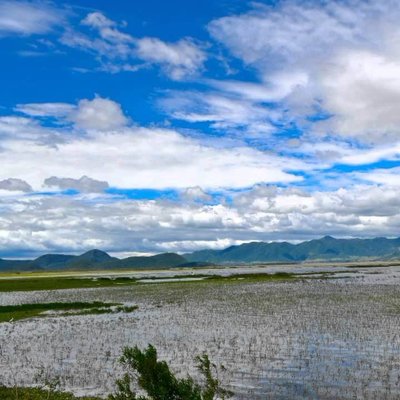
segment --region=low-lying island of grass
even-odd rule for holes
[[[131,277],[59,277],[44,277],[40,276],[14,277],[0,279],[0,292],[35,291],[92,288],[101,288],[127,286],[135,286],[140,284],[157,283],[166,283],[177,282],[181,283],[208,282],[224,282],[247,281],[251,282],[258,281],[268,281],[291,280],[300,278],[300,274],[286,272],[264,273],[233,273],[226,275],[196,273],[186,274],[172,274],[169,276],[156,276],[150,275],[146,277],[139,278]]]
[[[58,316],[86,315],[95,314],[103,314],[127,312],[132,312],[137,309],[137,306],[126,306],[119,303],[87,302],[59,302],[55,303],[41,303],[0,306],[0,322],[10,322],[23,319],[35,317]]]

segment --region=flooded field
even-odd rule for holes
[[[37,318],[0,324],[0,383],[8,385],[33,385],[39,373],[61,378],[62,388],[81,394],[105,395],[114,389],[114,382],[122,373],[117,360],[124,346],[145,346],[150,343],[156,346],[162,358],[168,360],[176,373],[195,375],[194,357],[205,349],[214,362],[226,366],[219,377],[235,394],[234,399],[398,399],[400,395],[400,267],[336,268],[337,274],[327,280],[315,275],[292,281],[266,282],[256,280],[228,282],[218,281],[170,282],[122,287],[28,292],[0,293],[0,304],[89,301],[113,302],[140,306],[133,313]],[[302,273],[329,271],[311,267],[295,272]],[[225,273],[232,273],[231,269],[224,269]],[[172,274],[160,275],[168,279]]]

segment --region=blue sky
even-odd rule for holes
[[[0,173],[0,256],[34,255],[55,250],[74,253],[97,247],[118,255],[167,251],[189,251],[201,248],[219,248],[252,240],[303,240],[327,234],[343,237],[398,236],[400,168],[400,54],[398,50],[400,6],[395,0],[381,4],[371,1],[347,0],[326,2],[291,0],[267,2],[223,1],[90,1],[68,2],[39,0],[25,1],[0,0],[0,49],[2,57],[0,80],[0,149],[3,164]]]

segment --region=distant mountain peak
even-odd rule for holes
[[[111,259],[112,257],[107,253],[101,250],[97,249],[93,249],[86,252],[79,256],[78,257],[79,259],[83,259],[95,261],[106,261]]]
[[[250,242],[220,250],[202,250],[182,255],[174,253],[164,253],[151,256],[137,256],[120,259],[112,257],[104,251],[97,249],[90,250],[78,256],[59,254],[46,254],[34,260],[8,260],[0,259],[0,271],[62,270],[111,269],[147,269],[179,267],[184,265],[191,266],[206,266],[210,264],[261,263],[273,263],[277,262],[290,263],[299,263],[314,260],[326,261],[381,260],[400,260],[400,238],[338,239],[328,235],[319,239],[315,239],[295,244],[284,242]]]
[[[320,240],[325,241],[332,241],[337,240],[337,239],[329,235],[325,235],[325,236],[320,239]]]

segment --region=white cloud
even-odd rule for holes
[[[332,128],[341,134],[359,137],[369,142],[381,142],[398,140],[400,133],[400,115],[398,105],[400,101],[400,57],[391,55],[387,56],[367,51],[350,51],[339,55],[332,66],[326,70],[321,79],[321,83],[324,99],[324,107],[337,116],[335,117]]]
[[[249,100],[261,102],[276,102],[280,101],[300,87],[307,86],[309,78],[304,72],[294,71],[289,72],[280,72],[268,77],[267,82],[262,83],[258,83],[238,81],[228,81],[208,80],[207,82],[212,86],[225,92],[232,93]]]
[[[360,172],[354,173],[355,177],[371,183],[379,184],[385,186],[400,187],[400,167],[394,167],[396,168],[382,169],[376,169],[366,172]]]
[[[197,186],[195,187],[190,187],[185,189],[181,194],[182,198],[186,200],[187,201],[202,201],[207,202],[212,200],[212,197],[204,191],[201,187]]]
[[[122,32],[117,29],[117,23],[107,18],[106,16],[99,12],[89,13],[82,21],[82,24],[98,30],[101,37],[111,42],[120,43],[124,42],[133,43],[134,39],[129,35]]]
[[[0,37],[4,35],[23,35],[44,34],[49,32],[57,25],[62,24],[64,17],[63,12],[54,8],[51,3],[39,1],[16,1],[0,0]]]
[[[26,182],[20,179],[14,178],[9,178],[4,180],[0,181],[0,190],[14,191],[23,192],[30,192],[32,191],[32,187]]]
[[[158,65],[171,79],[180,80],[196,74],[201,70],[206,59],[206,55],[203,49],[190,38],[184,38],[174,43],[165,42],[158,38],[152,37],[137,38],[122,32],[118,23],[108,18],[100,12],[94,12],[88,14],[81,22],[82,26],[89,28],[92,32],[90,36],[80,31],[69,29],[63,35],[60,42],[65,45],[93,53],[101,63],[100,70],[113,73],[124,71],[133,71],[153,65]],[[98,35],[93,37],[93,31]]]
[[[182,39],[175,43],[170,43],[164,42],[157,38],[148,38],[137,39],[136,44],[136,51],[139,58],[148,62],[161,65],[167,75],[176,80],[182,79],[188,76],[193,75],[202,67],[206,59],[206,55],[192,40],[186,39]]]
[[[59,129],[42,127],[36,120],[27,118],[5,117],[0,118],[0,134],[5,138],[2,142],[2,162],[5,167],[0,172],[0,179],[16,176],[26,180],[38,190],[46,178],[53,176],[78,178],[85,175],[97,180],[106,181],[112,186],[123,188],[184,188],[198,186],[205,188],[232,187],[237,188],[250,186],[258,182],[294,182],[302,179],[287,171],[307,169],[307,165],[295,159],[280,156],[239,145],[228,148],[220,148],[183,135],[172,130],[143,128],[123,126],[127,121],[118,104],[106,99],[96,98],[92,100],[82,100],[68,118],[75,123],[78,130],[68,126],[63,126]],[[44,110],[54,110],[47,103],[46,107],[34,106],[33,113],[44,115]],[[30,113],[33,107],[27,107]]]
[[[341,4],[335,1],[327,3],[313,2],[283,1],[274,6],[263,6],[256,4],[254,9],[247,13],[225,17],[212,21],[208,27],[211,34],[219,41],[225,44],[234,55],[249,64],[254,65],[264,71],[268,68],[272,69],[277,66],[282,66],[282,62],[290,63],[292,68],[298,63],[302,65],[314,61],[316,57],[323,57],[327,52],[331,54],[332,46],[343,45],[350,45],[355,42],[359,42],[359,36],[363,34],[362,29],[367,19],[371,17],[378,6],[373,6],[371,2],[349,2]],[[356,3],[359,7],[355,8]]]
[[[252,190],[234,195],[233,204],[206,205],[190,201],[142,200],[123,200],[104,195],[66,196],[34,196],[0,197],[1,214],[0,219],[0,252],[4,253],[22,250],[42,253],[52,251],[71,251],[80,252],[95,247],[114,252],[132,252],[189,251],[204,248],[220,248],[255,240],[303,240],[329,234],[340,237],[398,236],[398,224],[400,220],[400,199],[398,186],[359,185],[347,190],[341,189],[333,191],[308,193],[298,190],[264,186],[257,186]]]
[[[52,117],[61,118],[66,117],[74,111],[75,106],[67,103],[30,103],[26,104],[20,104],[16,106],[15,110],[29,116],[36,117]]]
[[[11,116],[0,117],[0,136],[1,142],[0,149],[6,146],[6,142],[22,141],[26,141],[26,143],[33,141],[39,144],[44,144],[53,145],[63,140],[63,135],[59,132],[52,129],[43,129],[39,123],[39,122],[30,118]]]
[[[364,142],[373,143],[388,141],[397,141],[400,134],[399,114],[396,106],[400,97],[400,53],[397,45],[400,34],[398,23],[400,15],[400,4],[395,1],[379,2],[354,0],[325,2],[302,2],[293,0],[280,2],[274,6],[255,5],[248,13],[220,18],[209,23],[209,31],[215,39],[226,46],[231,53],[256,71],[261,81],[259,85],[236,82],[221,82],[217,84],[221,90],[238,94],[259,101],[269,98],[276,101],[283,100],[282,111],[299,120],[321,108],[333,116],[327,121],[316,123],[315,134],[332,134],[358,139]],[[302,77],[296,83],[296,76]]]
[[[159,102],[162,108],[174,118],[190,122],[209,122],[212,128],[224,131],[226,134],[229,129],[244,128],[240,133],[247,136],[251,135],[268,134],[275,130],[271,122],[275,119],[279,118],[279,114],[274,111],[256,104],[248,100],[239,98],[232,97],[217,93],[185,92],[176,92],[174,93],[169,93],[167,97]]]
[[[65,103],[37,103],[21,104],[16,107],[15,110],[31,117],[50,117],[58,119],[60,123],[73,123],[78,128],[86,130],[93,130],[104,131],[118,129],[127,125],[129,120],[124,114],[121,105],[109,99],[96,96],[93,100],[86,99],[80,100],[77,105]],[[38,123],[30,119],[26,118],[4,117],[2,121],[12,121],[11,118],[15,118],[15,123],[20,125],[23,123],[28,126],[33,126],[38,127]],[[0,129],[1,127],[1,119],[0,121]]]
[[[72,114],[72,119],[78,127],[89,130],[95,130],[104,131],[118,129],[127,125],[128,121],[123,112],[120,105],[112,100],[97,97],[92,100],[88,100],[86,99],[79,101],[78,106],[75,113]]]
[[[62,178],[53,176],[45,179],[44,184],[51,187],[56,187],[62,190],[67,190],[69,189],[76,190],[82,193],[101,193],[110,187],[106,181],[99,181],[83,175],[80,179],[66,178]]]

